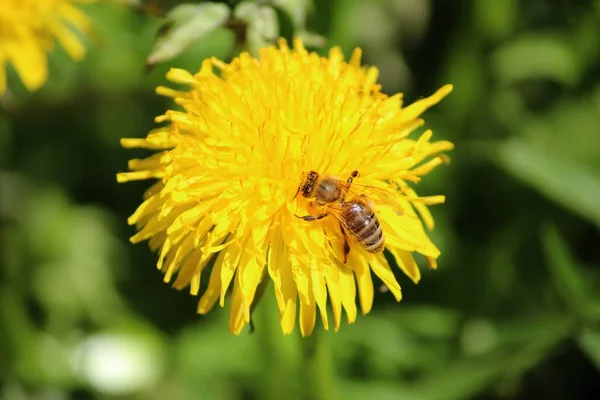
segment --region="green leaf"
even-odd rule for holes
[[[578,342],[581,349],[590,359],[594,364],[600,372],[600,330],[596,329],[585,329],[578,338]]]
[[[277,7],[286,12],[292,20],[296,28],[304,28],[306,23],[307,15],[311,6],[312,0],[273,0],[272,3]]]
[[[163,16],[171,9],[179,4],[184,3],[186,0],[112,0],[118,3],[122,3],[127,6],[139,9],[152,15],[156,15]]]
[[[456,335],[459,327],[460,319],[460,315],[454,310],[422,305],[424,306],[414,306],[410,307],[406,306],[400,310],[395,310],[387,317],[395,321],[407,331],[415,334],[423,338],[443,340],[452,338]]]
[[[249,52],[253,55],[258,55],[259,49],[273,44],[279,35],[279,24],[276,11],[272,7],[260,5],[249,1],[245,1],[238,4],[234,10],[233,14],[234,18],[242,22],[246,25],[246,45]]]
[[[379,378],[395,376],[398,370],[418,370],[422,371],[437,370],[454,355],[454,349],[448,344],[456,338],[460,317],[455,311],[425,306],[400,308],[371,314],[367,317],[358,319],[352,326],[342,328],[336,336],[336,340],[333,344],[335,350],[334,354],[340,359],[338,365],[353,358],[352,349],[363,348],[367,350],[367,355],[364,361],[371,376]],[[373,332],[377,332],[377,340],[373,340]]]
[[[370,398],[380,400],[393,400],[402,399],[421,400],[421,398],[413,394],[407,386],[393,381],[383,380],[381,379],[362,382],[353,379],[342,381],[340,385],[341,398],[345,400],[361,400]]]
[[[497,2],[486,1],[473,3],[473,8],[474,20],[478,30],[484,38],[489,38],[495,40],[500,40],[510,35],[514,30],[517,24],[519,17],[519,4],[517,0],[495,1]]]
[[[597,203],[600,198],[600,178],[591,171],[578,159],[574,157],[570,157],[548,138],[543,132],[539,132],[537,143],[531,140],[513,139],[507,141],[497,147],[496,160],[502,167],[517,178],[533,187],[551,199],[600,227],[600,208]]]
[[[296,32],[295,36],[301,39],[305,47],[324,48],[327,44],[327,38],[323,36],[316,33],[304,30],[301,30]]]
[[[556,290],[579,316],[585,319],[590,319],[595,320],[600,319],[600,303],[594,295],[593,289],[591,288],[577,263],[572,256],[566,244],[554,226],[550,226],[545,228],[542,234],[542,241],[548,265],[551,271]]]
[[[567,41],[553,35],[532,35],[519,38],[505,45],[492,55],[492,66],[499,78],[508,84],[530,79],[550,79],[568,86],[574,85],[579,78],[579,71],[571,44]]]
[[[439,372],[416,385],[410,398],[414,398],[432,400],[440,400],[465,399],[470,398],[475,394],[485,389],[501,374],[502,370],[507,367],[502,363],[495,360],[491,361],[464,361],[455,363],[452,367],[447,369],[443,372]]]
[[[583,314],[585,310],[587,289],[584,279],[580,274],[575,261],[570,254],[566,244],[554,226],[549,226],[544,229],[542,233],[542,241],[547,262],[551,272],[554,283],[558,292],[564,299],[569,304],[580,314]]]
[[[509,321],[504,321],[495,325],[497,329],[497,347],[509,349],[540,341],[551,340],[551,338],[559,336],[567,336],[571,334],[577,325],[577,321],[570,315],[565,315],[561,312],[539,310],[532,315],[528,313],[511,317]]]
[[[202,38],[223,24],[230,17],[230,10],[227,5],[219,3],[203,3],[198,5],[192,4],[182,4],[172,9],[167,15],[167,22],[163,27],[164,32],[157,40],[153,50],[147,59],[147,64],[151,66],[171,59],[177,56],[196,41]]]
[[[566,339],[571,333],[572,325],[569,319],[556,318],[551,325],[546,326],[544,330],[533,339],[529,339],[520,343],[517,349],[512,346],[504,346],[495,353],[485,357],[477,358],[462,358],[451,363],[448,368],[444,368],[428,375],[413,386],[410,398],[435,400],[469,399],[494,384],[500,378],[508,376],[517,376],[521,375],[547,357],[559,343]],[[499,327],[499,336],[503,336],[505,328]],[[507,329],[512,330],[511,325]]]

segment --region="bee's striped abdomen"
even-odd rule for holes
[[[359,201],[351,201],[343,204],[341,218],[345,229],[368,251],[372,253],[376,253],[381,252],[384,248],[384,238],[382,229],[378,220],[374,212],[365,204]]]

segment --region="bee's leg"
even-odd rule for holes
[[[344,238],[344,244],[343,248],[344,258],[344,264],[348,263],[347,262],[347,258],[350,251],[350,247],[347,236],[342,224],[340,222],[340,228]]]
[[[310,222],[322,219],[328,216],[330,214],[326,213],[321,213],[323,214],[313,215],[307,215],[303,216],[293,215],[296,217]]]
[[[359,176],[359,172],[356,170],[354,170],[351,174],[347,180],[347,184],[349,185],[352,184],[354,178],[355,178]]]

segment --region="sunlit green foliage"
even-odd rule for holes
[[[283,0],[255,2],[222,1],[202,4],[221,10],[221,24],[191,24],[205,30],[164,53],[164,44],[185,21],[164,27],[181,2],[177,1],[119,2],[86,6],[97,30],[97,40],[88,42],[89,56],[81,63],[73,63],[59,47],[50,58],[50,79],[43,89],[30,95],[12,79],[12,93],[1,100],[0,122],[0,399],[122,398],[141,399],[309,399],[311,374],[331,368],[331,380],[321,398],[356,399],[575,399],[600,390],[600,91],[600,1],[437,1],[415,0],[331,1]],[[385,92],[402,91],[409,102],[447,83],[455,84],[453,95],[425,116],[437,136],[456,143],[451,166],[434,172],[418,193],[447,193],[447,205],[431,209],[438,225],[432,235],[443,251],[438,272],[426,271],[418,287],[398,273],[405,299],[398,305],[388,293],[377,294],[373,311],[337,333],[322,333],[325,345],[315,359],[306,358],[300,337],[280,335],[273,297],[269,290],[255,312],[256,333],[236,337],[227,332],[227,312],[217,309],[205,318],[195,315],[197,299],[163,285],[161,274],[154,267],[156,259],[145,246],[129,246],[126,218],[135,208],[146,184],[117,185],[115,177],[132,153],[119,148],[119,137],[143,137],[168,103],[153,93],[171,65],[196,71],[205,57],[229,58],[242,48],[253,51],[280,35],[290,37],[296,33],[312,40],[312,46],[341,45],[347,55],[354,46],[362,46],[366,62],[379,66]],[[146,71],[148,55],[158,53],[153,70]]]

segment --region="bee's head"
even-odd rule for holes
[[[303,197],[308,198],[312,197],[316,187],[316,184],[319,178],[319,174],[314,171],[311,171],[303,173],[301,182],[294,198],[300,193]]]

